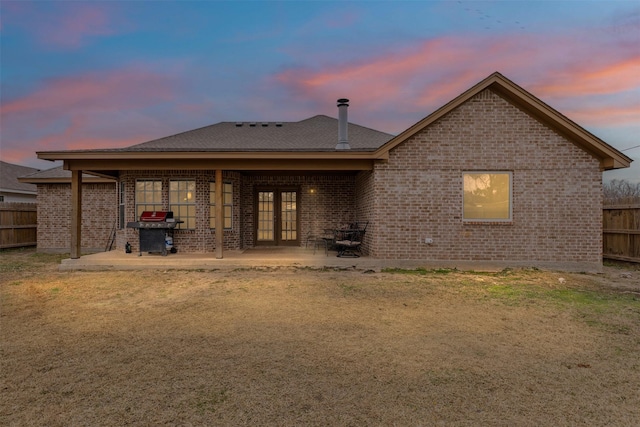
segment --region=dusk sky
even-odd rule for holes
[[[321,113],[337,118],[336,98],[350,98],[349,121],[397,135],[496,70],[634,160],[631,169],[605,173],[605,179],[622,178],[640,182],[640,1],[180,1],[0,1],[1,160],[44,169],[57,165],[36,159],[35,151],[126,146],[223,121],[298,121]]]

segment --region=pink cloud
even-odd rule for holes
[[[97,72],[48,80],[43,87],[21,98],[4,102],[1,111],[3,117],[14,114],[27,113],[35,116],[55,119],[66,116],[68,112],[79,111],[85,112],[90,111],[98,112],[118,108],[138,108],[160,100],[167,100],[171,98],[171,83],[169,78],[160,74],[135,68],[131,68],[110,72]]]
[[[7,12],[12,18],[10,22],[20,25],[42,45],[67,49],[75,49],[87,44],[88,40],[95,37],[112,35],[122,31],[127,25],[122,22],[115,22],[115,16],[112,12],[113,4],[93,2],[51,2],[47,4],[35,6],[29,3],[15,2],[7,5]]]
[[[601,64],[595,62],[589,67],[579,67],[571,68],[562,73],[558,73],[547,81],[534,85],[533,90],[544,96],[557,97],[567,96],[615,94],[640,88],[640,56],[625,58],[619,61]]]
[[[63,9],[63,13],[46,20],[43,20],[38,27],[34,29],[37,38],[44,44],[53,45],[66,48],[77,48],[85,44],[88,38],[99,36],[105,36],[117,33],[117,26],[111,21],[111,17],[107,9],[99,4],[91,3],[72,3]]]
[[[422,73],[429,61],[437,59],[439,53],[445,50],[449,40],[437,39],[426,42],[415,48],[400,52],[369,58],[360,62],[345,64],[340,66],[330,65],[327,70],[299,69],[289,69],[274,77],[277,81],[302,97],[313,99],[323,99],[325,93],[331,93],[334,98],[336,93],[342,96],[349,96],[370,107],[385,105],[400,94],[404,93],[418,85],[423,89],[433,77]],[[443,58],[447,62],[452,62],[452,58]],[[445,68],[442,60],[438,67]]]
[[[296,98],[316,99],[323,104],[333,101],[336,96],[349,98],[372,115],[384,109],[389,116],[400,116],[423,109],[422,118],[494,71],[499,71],[543,100],[552,99],[559,110],[571,106],[571,100],[587,96],[612,94],[640,90],[640,60],[633,49],[613,49],[601,46],[605,54],[594,57],[591,44],[581,35],[544,35],[521,34],[522,35],[473,37],[463,36],[450,36],[429,40],[399,52],[383,52],[355,63],[330,64],[323,68],[291,68],[275,76],[275,81]],[[593,109],[588,114],[585,106],[573,110],[580,117],[589,118],[607,116],[610,123],[628,123],[639,118],[633,105],[623,108],[614,108],[610,105],[599,110]],[[405,121],[398,120],[395,128],[387,131],[399,132],[407,125]]]
[[[3,147],[2,150],[2,160],[6,162],[15,164],[24,165],[28,165],[32,164],[34,157],[32,153],[29,153],[22,149],[14,147],[7,148]]]
[[[315,99],[320,106],[329,104],[339,97],[351,98],[353,104],[373,115],[378,111],[386,111],[386,119],[379,115],[371,126],[380,128],[381,120],[386,124],[393,123],[390,117],[403,115],[408,112],[414,113],[409,121],[418,119],[417,112],[421,110],[423,117],[497,69],[511,68],[511,64],[495,52],[491,54],[479,43],[455,37],[444,37],[426,41],[409,48],[391,53],[384,52],[378,56],[368,58],[356,63],[340,65],[329,65],[327,69],[288,69],[276,76],[275,80],[296,98]],[[410,124],[405,117],[383,130],[398,132]],[[508,51],[511,42],[496,40],[492,47],[493,51]]]
[[[83,148],[97,148],[96,143],[103,147],[116,147],[144,141],[150,137],[160,137],[168,128],[159,117],[155,117],[146,110],[157,108],[172,100],[175,95],[176,82],[168,76],[140,67],[130,67],[109,72],[97,72],[54,79],[45,82],[41,88],[22,97],[4,102],[0,114],[3,127],[2,139],[3,159],[7,152],[22,150],[31,152],[54,149]]]
[[[97,72],[74,76],[52,79],[46,82],[42,88],[21,98],[8,101],[3,104],[1,112],[3,116],[22,113],[56,118],[64,115],[68,112],[74,110],[85,111],[100,111],[125,106],[130,109],[145,106],[152,102],[170,99],[171,91],[168,77],[140,68],[133,67],[109,72]]]
[[[635,104],[610,106],[585,106],[579,109],[569,110],[565,111],[566,115],[579,123],[588,123],[593,126],[608,126],[636,124],[640,123],[640,101],[637,101]]]
[[[46,41],[60,46],[75,47],[81,46],[88,37],[108,35],[114,34],[116,30],[110,21],[110,17],[106,9],[100,6],[80,4],[74,7],[70,14],[63,16],[59,23],[48,28],[43,28],[44,32],[40,35],[46,37]]]
[[[131,131],[137,135],[125,137],[114,135],[109,136],[108,134],[102,135],[98,132],[93,131],[99,124],[84,115],[78,114],[72,116],[70,124],[63,131],[33,140],[32,144],[39,147],[38,151],[42,151],[54,147],[64,140],[64,149],[87,149],[101,147],[115,148],[128,146],[143,141],[145,134],[138,129],[132,127]]]

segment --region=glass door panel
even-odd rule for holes
[[[256,244],[261,245],[296,245],[299,243],[298,228],[298,192],[294,190],[267,190],[256,192]]]
[[[274,242],[275,238],[275,230],[274,193],[273,191],[259,191],[258,196],[257,242]]]
[[[281,212],[280,216],[281,220],[281,241],[284,242],[297,241],[297,192],[294,191],[280,192],[281,208]]]

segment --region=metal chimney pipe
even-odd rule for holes
[[[335,148],[337,150],[349,150],[350,146],[348,142],[348,123],[347,112],[349,104],[348,105],[349,100],[345,98],[337,99],[337,104],[339,111],[339,122],[338,143]]]

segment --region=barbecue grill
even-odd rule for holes
[[[163,256],[167,256],[167,236],[173,241],[173,232],[178,223],[183,222],[174,220],[173,211],[144,211],[139,218],[141,220],[127,223],[127,228],[131,228],[138,229],[139,233],[139,257],[143,252],[161,252]]]

